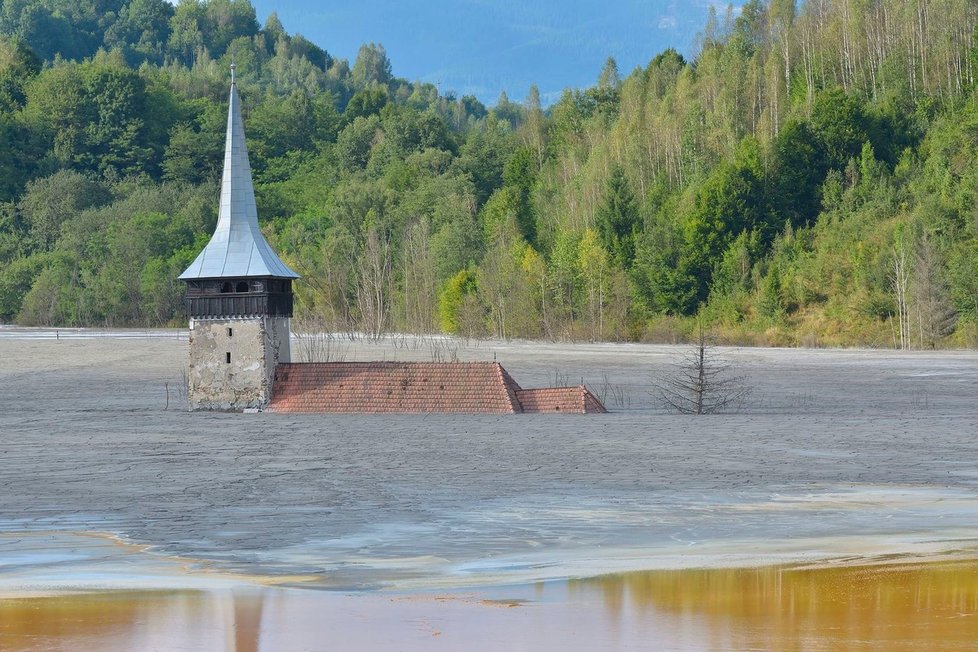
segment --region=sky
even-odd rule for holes
[[[262,25],[270,12],[276,12],[288,33],[300,33],[336,57],[349,59],[351,66],[362,43],[378,42],[384,45],[396,76],[437,84],[441,92],[476,96],[485,103],[494,106],[502,90],[514,101],[524,99],[532,83],[539,87],[544,104],[555,102],[565,87],[583,88],[594,84],[606,59],[613,55],[623,76],[669,47],[674,47],[689,58],[695,54],[697,37],[705,22],[711,0],[361,0],[252,0]]]

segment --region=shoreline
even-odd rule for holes
[[[412,352],[428,353],[424,346],[432,342],[457,345],[460,350],[484,351],[488,356],[496,349],[529,347],[535,349],[579,349],[592,347],[598,349],[618,348],[653,349],[669,350],[689,347],[694,341],[645,341],[534,339],[519,338],[501,339],[490,337],[466,337],[443,333],[424,334],[389,332],[376,339],[368,333],[327,332],[306,332],[292,331],[293,345],[301,345],[303,338],[326,338],[336,343],[356,347],[405,351],[409,358]],[[132,340],[153,339],[186,341],[189,337],[187,327],[97,327],[85,326],[73,327],[25,326],[0,323],[0,340],[48,341],[62,339],[69,341],[116,339]],[[874,347],[864,344],[829,346],[779,346],[744,343],[721,343],[716,348],[727,350],[766,352],[855,353],[920,357],[951,355],[978,355],[978,348],[959,347],[931,349],[904,349],[889,347]]]
[[[98,593],[176,591],[213,591],[247,589],[284,589],[344,595],[396,596],[445,592],[450,594],[494,592],[505,588],[592,581],[613,577],[624,577],[661,573],[773,571],[825,571],[852,568],[868,569],[907,566],[974,565],[978,570],[978,531],[970,538],[907,542],[900,545],[881,546],[862,537],[852,537],[863,542],[860,552],[829,551],[827,545],[814,546],[811,540],[794,541],[795,550],[762,553],[749,542],[727,542],[722,551],[684,556],[665,556],[653,550],[629,549],[629,555],[606,551],[600,562],[593,555],[577,554],[554,571],[544,571],[419,576],[370,585],[338,582],[327,573],[266,574],[237,572],[212,561],[156,552],[151,545],[132,542],[112,532],[26,531],[0,532],[0,601],[49,598]]]

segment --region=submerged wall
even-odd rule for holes
[[[188,379],[188,402],[192,410],[240,411],[247,409],[264,409],[271,397],[273,375],[277,363],[290,361],[289,318],[280,316],[265,317],[192,320],[190,325]]]

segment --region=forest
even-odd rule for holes
[[[471,337],[662,341],[685,341],[704,323],[724,342],[757,345],[928,348],[978,346],[978,3],[968,0],[757,0],[708,16],[693,60],[667,49],[642,67],[623,72],[610,57],[588,89],[567,89],[557,103],[543,108],[535,87],[521,103],[500,95],[494,107],[394,75],[383,45],[366,42],[352,63],[284,28],[274,13],[261,23],[246,0],[3,0],[0,6],[0,323],[67,326],[177,326],[186,323],[182,284],[175,279],[206,243],[215,225],[231,60],[235,60],[262,229],[284,260],[303,277],[296,287],[295,328],[378,335],[389,332],[450,333]]]

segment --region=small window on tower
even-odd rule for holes
[[[230,282],[226,282],[221,285],[220,292],[223,293],[231,293],[233,289],[233,287],[231,283]]]
[[[227,329],[227,335],[228,337],[232,337],[233,335],[233,329],[229,327]]]
[[[236,292],[241,293],[249,291],[249,287],[247,282],[242,281],[237,283]]]
[[[226,352],[226,363],[229,364],[231,363],[231,352]]]

